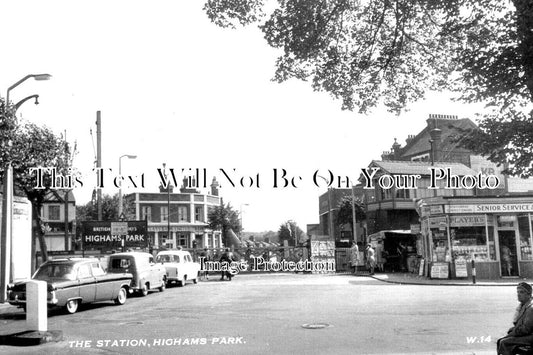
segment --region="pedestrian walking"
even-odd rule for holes
[[[375,251],[372,247],[370,243],[368,243],[366,247],[367,266],[370,271],[370,275],[373,275],[374,273],[375,265],[376,267]]]
[[[384,272],[384,265],[385,261],[383,243],[380,239],[377,243],[375,250],[377,267],[380,272]]]
[[[356,273],[359,260],[359,249],[356,241],[354,239],[352,247],[350,249],[350,260],[352,271],[352,273]]]

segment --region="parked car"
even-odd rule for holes
[[[189,252],[182,250],[166,250],[158,253],[156,257],[156,262],[161,263],[165,266],[167,283],[177,282],[178,286],[185,286],[187,281],[192,280],[195,284],[198,282],[200,275],[200,265],[198,262],[194,262]]]
[[[124,252],[110,255],[108,262],[108,273],[131,273],[133,276],[130,289],[138,293],[142,296],[146,296],[150,290],[157,289],[161,292],[165,291],[166,283],[166,272],[165,268],[161,263],[156,264],[152,255],[145,252]]]
[[[93,258],[70,258],[50,260],[42,264],[31,278],[35,280],[47,281],[47,301],[49,307],[64,307],[70,313],[76,313],[79,304],[104,301],[113,301],[120,306],[125,303],[132,279],[132,274],[124,272],[111,274],[106,274],[99,261]],[[26,281],[22,281],[8,286],[8,303],[26,309]]]

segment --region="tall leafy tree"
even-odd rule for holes
[[[13,109],[7,110],[5,103],[2,99],[0,109],[0,122],[2,126],[0,130],[2,137],[2,153],[0,157],[0,163],[3,168],[9,162],[12,166],[15,194],[27,197],[32,204],[33,234],[37,236],[44,261],[48,260],[46,243],[44,236],[46,226],[42,219],[41,210],[45,196],[50,191],[51,181],[50,174],[44,174],[44,188],[37,188],[37,174],[31,172],[31,168],[42,167],[52,167],[56,169],[56,173],[64,176],[71,175],[72,150],[69,144],[61,135],[57,135],[48,128],[24,121],[18,121],[12,113]],[[4,171],[0,170],[0,178],[3,179]]]
[[[344,196],[339,202],[338,207],[338,211],[336,217],[336,222],[338,225],[343,224],[349,224],[354,231],[353,218],[353,208],[354,204],[353,201],[352,196]],[[363,205],[361,200],[355,197],[355,202],[356,220],[359,222],[367,218],[366,216]]]
[[[533,159],[533,113],[531,109],[533,93],[533,7],[530,0],[514,0],[507,2],[491,0],[278,0],[274,10],[265,0],[208,0],[204,8],[209,18],[219,26],[233,28],[257,23],[269,45],[282,50],[276,62],[275,81],[282,82],[292,78],[309,81],[315,90],[328,92],[342,103],[342,108],[366,113],[381,103],[391,112],[398,113],[407,108],[409,104],[423,98],[429,90],[451,90],[458,93],[457,98],[467,103],[483,102],[493,109],[481,116],[480,130],[469,137],[477,151],[498,163],[511,163],[507,172],[529,176],[533,175],[532,163]]]
[[[280,244],[284,246],[284,241],[287,240],[289,246],[294,246],[298,243],[304,242],[304,232],[300,229],[295,221],[289,220],[280,225],[278,232],[278,239]]]
[[[225,205],[222,204],[211,209],[208,213],[208,224],[211,229],[216,230],[221,230],[222,234],[222,240],[225,245],[229,245],[228,240],[228,233],[229,229],[233,230],[236,233],[240,233],[241,229],[241,225],[239,215],[239,213],[233,209],[229,203]]]

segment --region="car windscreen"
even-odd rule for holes
[[[75,275],[73,272],[73,264],[49,264],[47,265],[43,265],[38,269],[33,278],[37,280],[41,280],[45,281],[52,278],[59,279],[71,280],[75,280]]]
[[[120,258],[116,257],[111,259],[109,264],[108,265],[109,269],[112,270],[118,270],[127,269],[131,266],[131,262],[129,258]]]
[[[156,260],[157,263],[177,262],[179,262],[179,256],[175,255],[164,254],[162,255],[157,255]]]

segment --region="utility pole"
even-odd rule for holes
[[[352,202],[352,209],[353,229],[353,242],[354,240],[357,244],[357,227],[356,222],[357,224],[356,215],[356,210],[355,212],[356,206],[355,195],[354,191],[354,187],[353,184],[351,188]]]
[[[97,111],[96,127],[97,131],[97,168],[101,168],[102,166],[101,143],[101,112]],[[98,220],[101,221],[102,219],[102,200],[101,202],[102,195],[101,188],[97,188],[97,202]],[[102,184],[102,182],[99,183]]]

